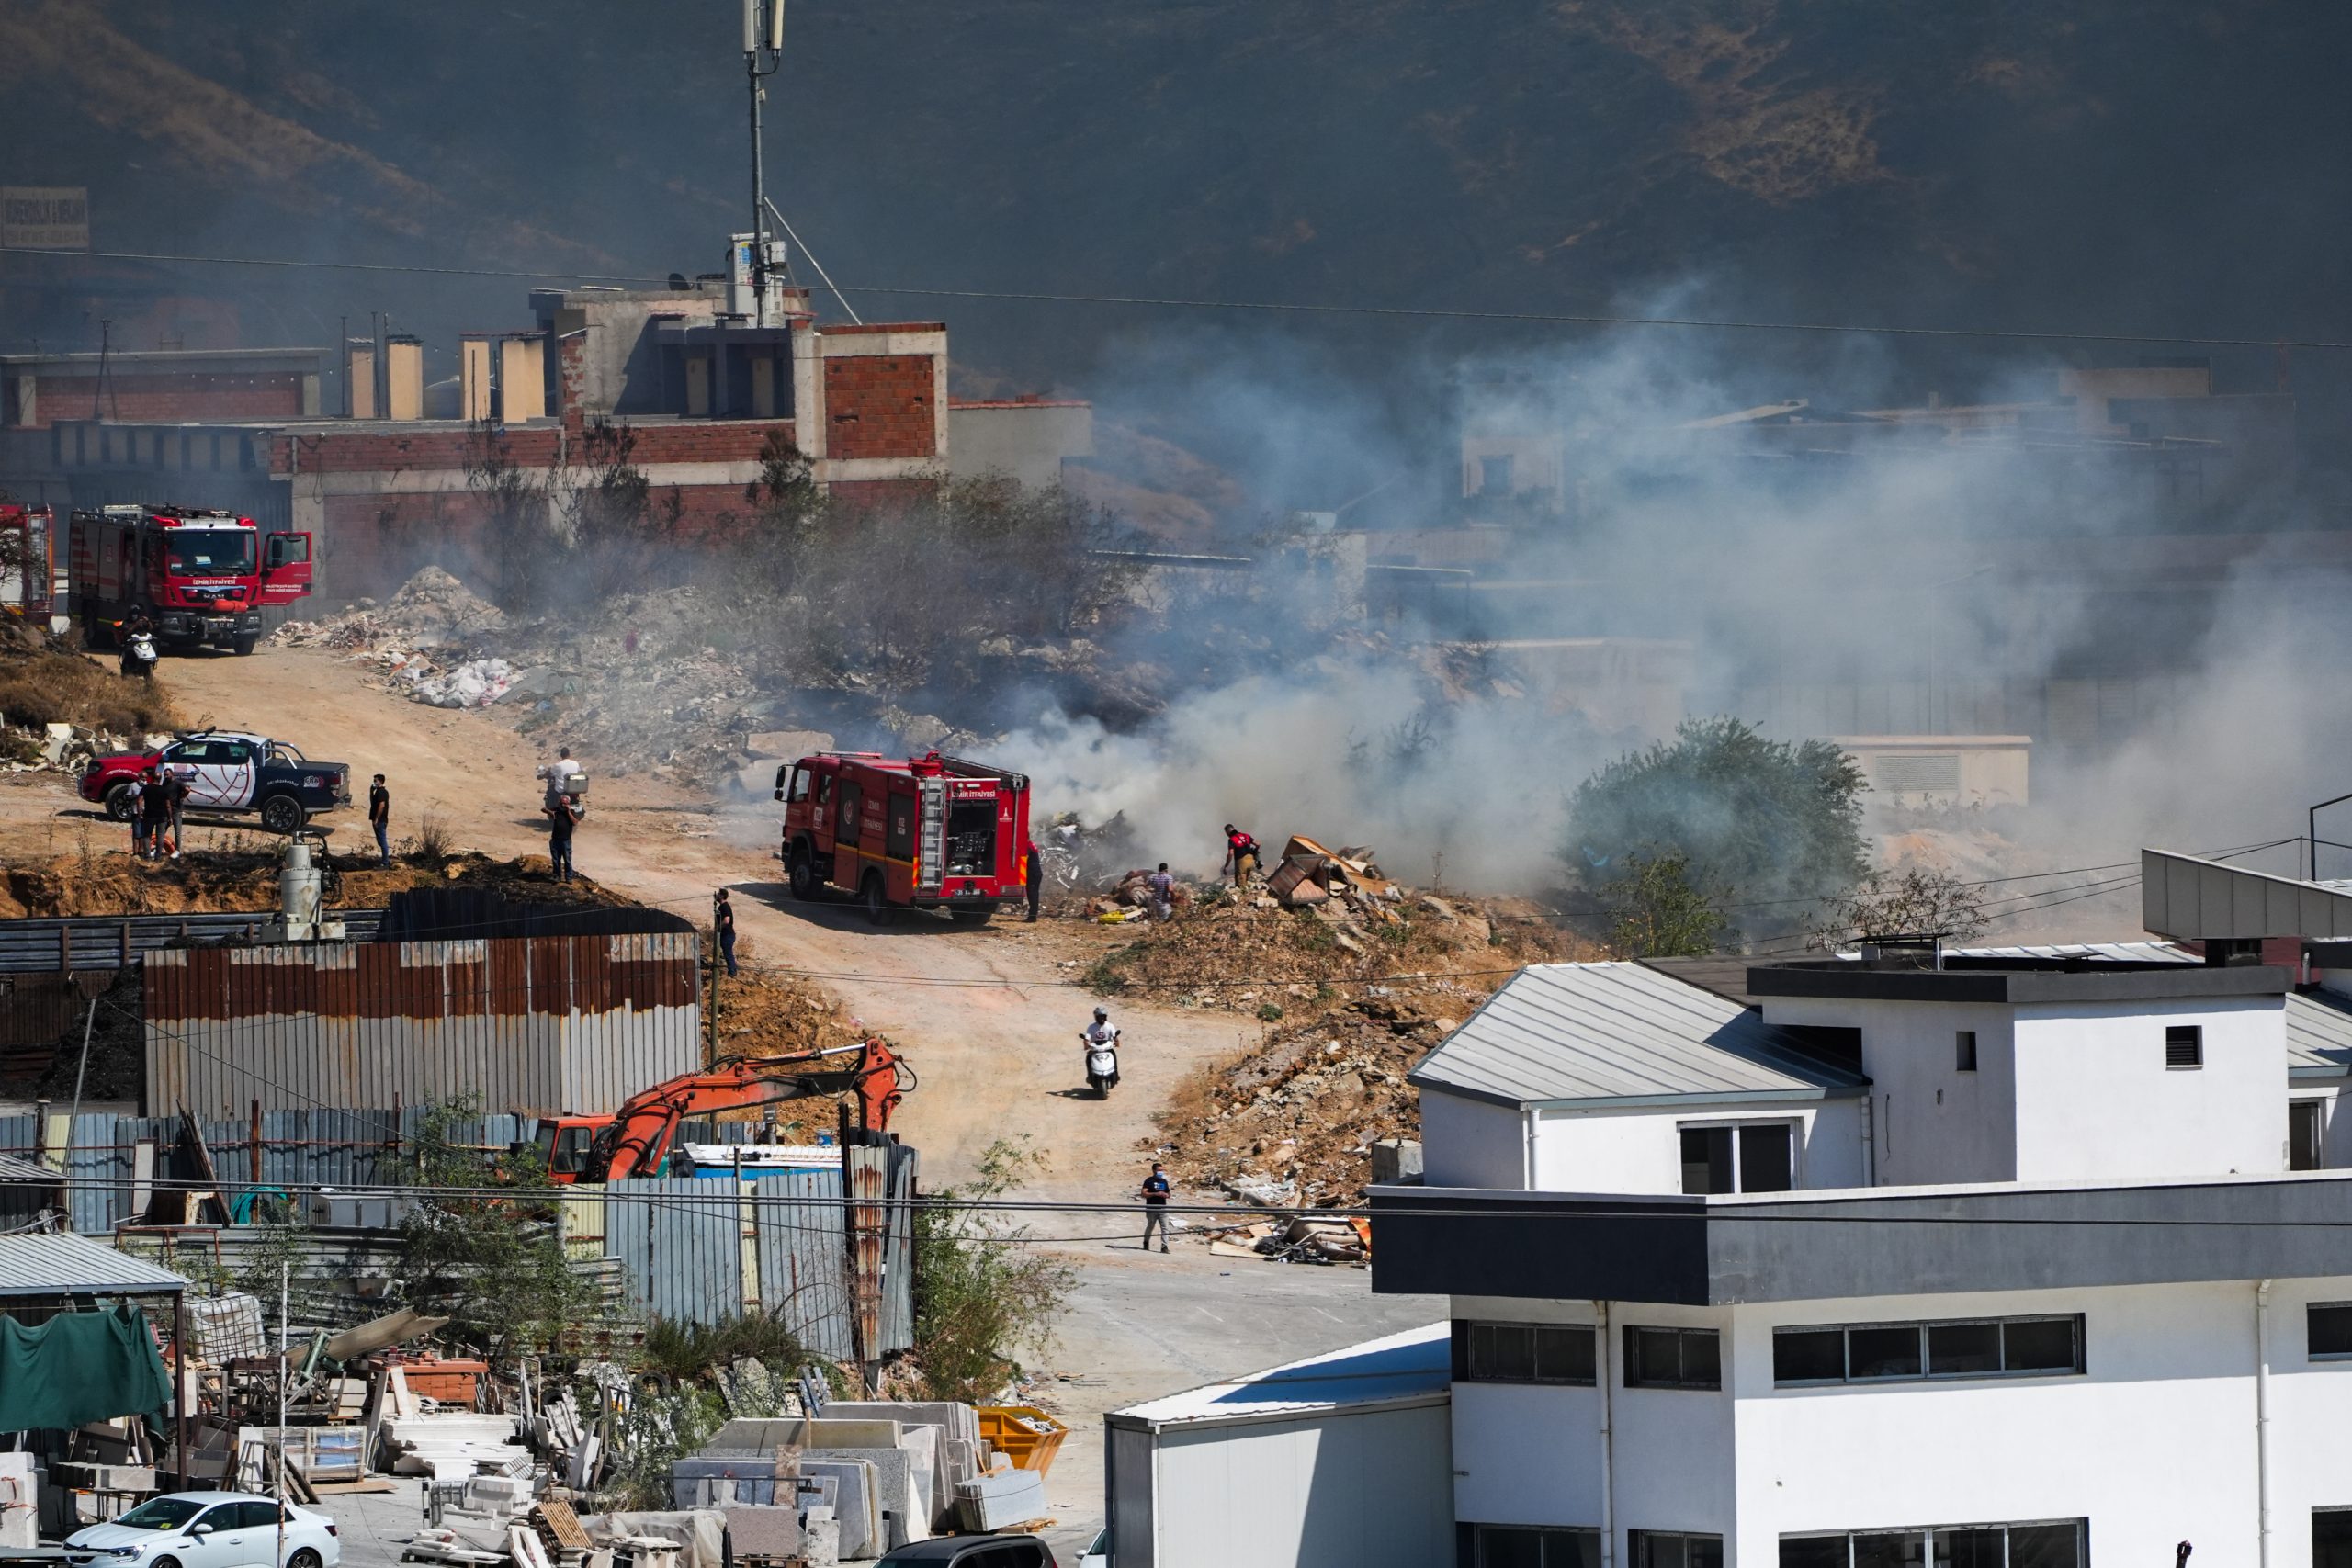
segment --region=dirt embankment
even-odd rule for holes
[[[66,724],[87,735],[125,738],[168,731],[181,721],[170,690],[163,681],[125,679],[111,663],[100,663],[82,654],[74,634],[59,637],[10,616],[0,614],[0,720],[9,730],[0,737],[0,761],[28,763],[40,760],[47,725]]]

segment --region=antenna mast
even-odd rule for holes
[[[763,80],[780,70],[785,0],[743,0],[743,42],[749,95],[752,215],[751,232],[750,278],[756,325],[771,325],[770,269],[781,261],[773,255],[763,172]]]

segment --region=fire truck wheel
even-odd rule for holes
[[[233,638],[232,647],[234,655],[240,657],[250,656],[254,650],[258,640],[256,636],[240,636]]]
[[[790,862],[788,878],[790,892],[797,901],[814,901],[820,895],[820,885],[811,856],[805,847],[797,847],[793,852]]]
[[[866,912],[870,921],[878,926],[885,922],[888,911],[886,903],[883,879],[879,872],[868,871],[863,879],[861,892]]]
[[[951,909],[950,914],[953,921],[957,924],[977,926],[987,924],[997,912],[998,906],[991,904],[972,908],[962,908]]]

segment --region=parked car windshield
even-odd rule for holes
[[[254,535],[243,530],[224,529],[172,530],[168,545],[170,569],[176,573],[195,575],[243,575],[254,572]]]
[[[163,1496],[151,1499],[119,1517],[115,1522],[127,1527],[158,1530],[173,1529],[184,1525],[203,1510],[204,1504],[177,1496]]]

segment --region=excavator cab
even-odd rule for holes
[[[534,1145],[534,1162],[556,1184],[566,1185],[577,1183],[585,1170],[597,1131],[610,1124],[611,1118],[565,1117],[539,1120]]]

